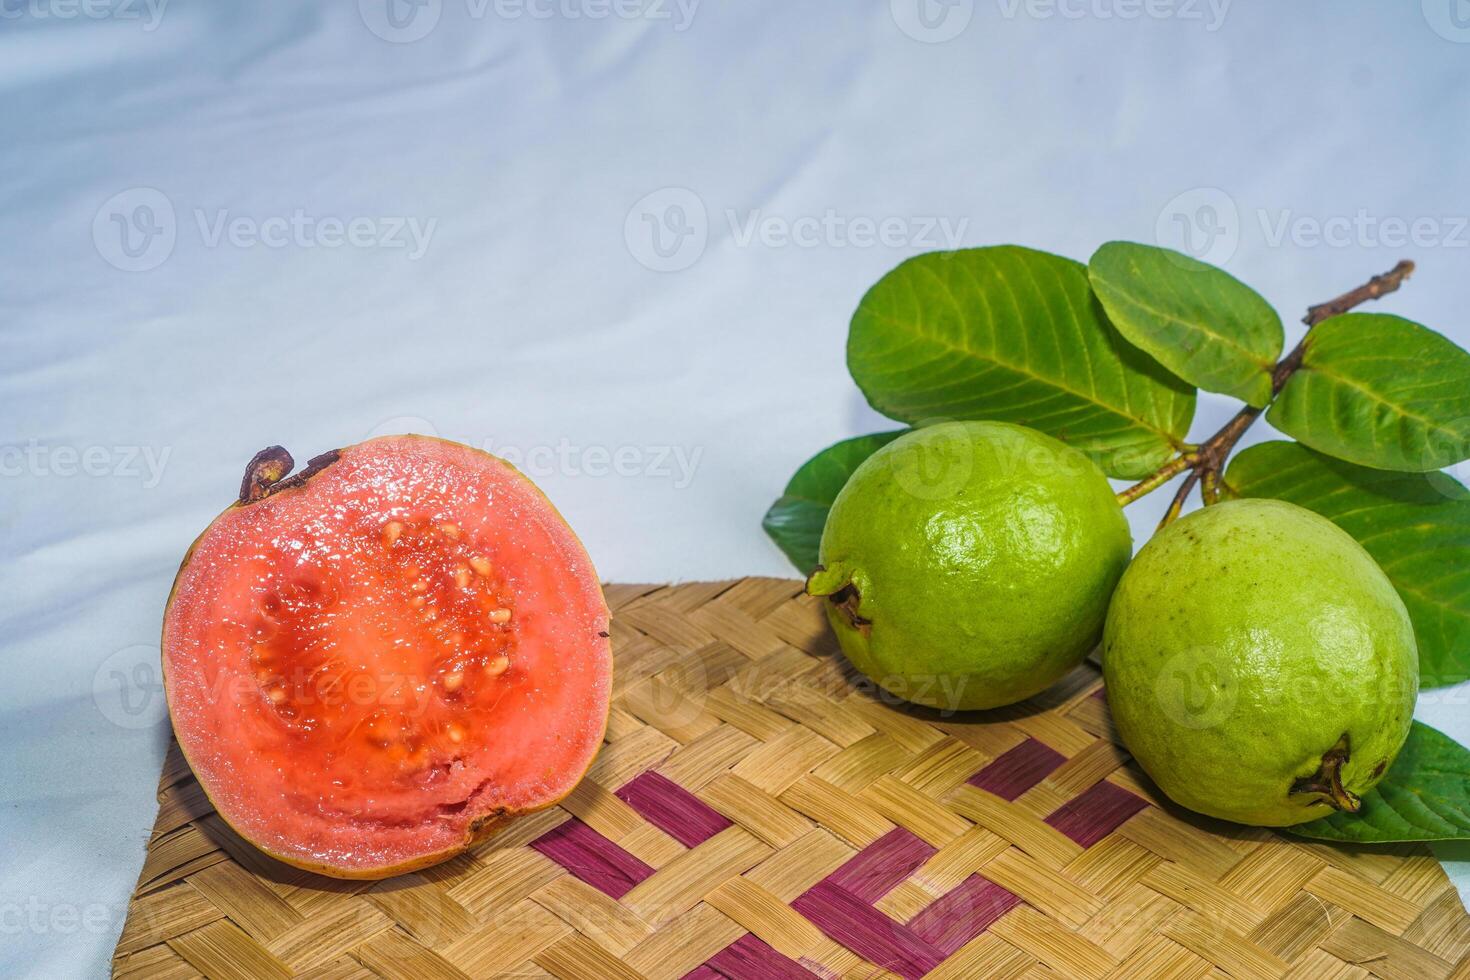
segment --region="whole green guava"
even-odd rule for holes
[[[1405,606],[1382,570],[1354,539],[1322,516],[1287,502],[1241,498],[1197,511],[1158,533],[1136,556],[1113,597],[1106,624],[1103,662],[1109,707],[1125,745],[1161,789],[1177,803],[1204,814],[1256,826],[1286,826],[1312,820],[1338,809],[1352,811],[1388,769],[1409,733],[1418,684],[1417,646]]]
[[[856,469],[832,506],[820,544],[821,565],[808,581],[809,594],[826,597],[826,612],[842,648],[854,665],[883,688],[908,701],[949,710],[983,709],[1014,703],[1043,690],[1083,659],[1099,640],[1109,598],[1132,553],[1129,526],[1107,480],[1089,458],[1045,434],[1016,425],[993,422],[950,422],[916,429],[878,450]]]

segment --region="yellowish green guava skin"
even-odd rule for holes
[[[1118,730],[1128,749],[1165,794],[1190,810],[1255,826],[1288,826],[1324,816],[1334,811],[1323,795],[1293,791],[1297,781],[1315,776],[1325,754],[1346,734],[1349,755],[1341,770],[1342,786],[1359,797],[1377,783],[1407,739],[1418,686],[1417,647],[1405,606],[1381,568],[1353,538],[1326,519],[1297,505],[1275,500],[1241,499],[1204,508],[1165,528],[1139,551],[1115,592],[1106,622],[1103,661],[1108,702]]]
[[[879,450],[856,469],[832,506],[820,545],[821,568],[809,579],[808,592],[828,597],[826,612],[844,652],[859,670],[897,697],[943,710],[975,710],[1010,704],[1042,691],[1079,663],[1099,641],[1109,598],[1133,552],[1129,526],[1106,478],[1086,456],[1043,433],[1008,423],[966,421],[937,424],[908,433]]]

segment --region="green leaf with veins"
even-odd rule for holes
[[[1414,721],[1408,740],[1383,780],[1363,798],[1361,810],[1355,814],[1340,812],[1311,822],[1287,828],[1293,834],[1310,838],[1359,843],[1376,843],[1470,839],[1470,751],[1434,728]]]
[[[1111,322],[1129,342],[1145,351],[1180,378],[1205,389],[1236,397],[1258,408],[1268,404],[1272,391],[1272,373],[1283,349],[1284,331],[1280,316],[1259,294],[1221,269],[1172,250],[1125,242],[1112,242],[1100,247],[1088,264],[1089,279]]]
[[[822,451],[802,465],[789,481],[782,496],[769,508],[762,522],[765,531],[805,577],[817,566],[820,540],[831,505],[855,469],[878,449],[902,435],[902,430],[863,436],[840,442]]]
[[[853,318],[847,348],[849,370],[871,405],[887,416],[913,424],[943,419],[985,419],[1018,423],[1039,429],[1094,457],[1109,475],[1121,478],[1145,477],[1169,459],[1182,445],[1195,409],[1196,391],[1126,340],[1113,328],[1091,290],[1084,265],[1053,255],[1012,245],[921,255],[898,266],[867,293]]]
[[[1412,472],[1434,471],[1470,457],[1470,355],[1444,337],[1412,321],[1386,314],[1348,314],[1325,320],[1309,333],[1302,366],[1292,375],[1266,416],[1271,425],[1316,450],[1365,466]]]
[[[1405,603],[1415,627],[1423,687],[1438,687],[1470,679],[1470,538],[1470,492],[1447,474],[1404,473],[1370,469],[1326,456],[1294,443],[1278,441],[1252,446],[1233,458],[1224,477],[1228,491],[1238,496],[1275,498],[1298,504],[1330,519],[1360,542],[1387,574]]]

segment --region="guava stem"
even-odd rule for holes
[[[1160,529],[1177,519],[1189,495],[1197,484],[1202,485],[1202,500],[1208,506],[1219,501],[1222,489],[1231,490],[1222,480],[1225,465],[1235,446],[1266,409],[1247,405],[1213,436],[1198,447],[1197,451],[1173,459],[1141,482],[1117,495],[1120,503],[1126,505],[1140,498],[1163,484],[1186,468],[1192,469],[1191,477],[1184,482],[1160,524]],[[1313,328],[1329,318],[1343,314],[1367,302],[1379,299],[1398,290],[1415,269],[1413,261],[1403,260],[1388,272],[1375,276],[1366,283],[1329,301],[1310,307],[1303,321],[1308,329],[1301,341],[1273,368],[1271,401],[1277,396],[1295,371],[1301,367]],[[1181,467],[1180,460],[1188,460]]]
[[[247,466],[242,482],[239,498],[240,505],[254,504],[280,491],[303,485],[315,475],[340,459],[340,450],[332,450],[310,459],[305,468],[293,476],[288,476],[295,464],[294,457],[282,446],[271,446],[257,453]]]
[[[278,445],[265,448],[256,454],[247,465],[238,498],[241,504],[251,504],[269,495],[273,486],[286,477],[295,466],[294,457],[283,447]]]
[[[1409,260],[1401,260],[1392,270],[1372,278],[1369,282],[1325,303],[1310,307],[1303,321],[1310,327],[1330,318],[1350,311],[1358,306],[1398,290],[1402,284],[1415,270],[1415,263]]]
[[[850,577],[840,569],[831,569],[819,563],[807,577],[805,588],[807,594],[814,597],[828,597],[842,588],[850,581]]]
[[[1192,466],[1195,458],[1193,453],[1187,453],[1174,458],[1153,474],[1126,490],[1119,492],[1116,496],[1120,506],[1127,506],[1162,486],[1175,476]]]
[[[819,564],[808,579],[806,587],[807,594],[823,598],[844,615],[852,627],[865,633],[871,629],[871,621],[859,614],[861,594],[848,573],[841,568],[829,569]]]
[[[1291,793],[1322,796],[1323,800],[1341,812],[1356,813],[1361,809],[1361,798],[1344,787],[1341,781],[1341,769],[1350,759],[1350,743],[1349,734],[1345,732],[1334,746],[1322,755],[1320,768],[1312,776],[1299,779],[1292,786]]]
[[[1183,507],[1191,491],[1200,478],[1200,469],[1193,469],[1181,485],[1174,498],[1165,513],[1158,526],[1160,530],[1169,525],[1180,516]]]

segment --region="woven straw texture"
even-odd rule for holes
[[[517,821],[466,855],[435,868],[383,882],[335,882],[279,865],[240,841],[216,816],[175,748],[161,778],[159,815],[113,965],[123,977],[637,978],[958,977],[1297,977],[1470,978],[1470,919],[1438,864],[1420,847],[1341,848],[1208,821],[1170,807],[1115,744],[1096,667],[1087,664],[1033,702],[980,716],[946,717],[891,703],[854,674],[836,650],[819,608],[790,580],[750,579],[673,587],[610,586],[617,671],[607,743],[584,783],[561,806]]]

